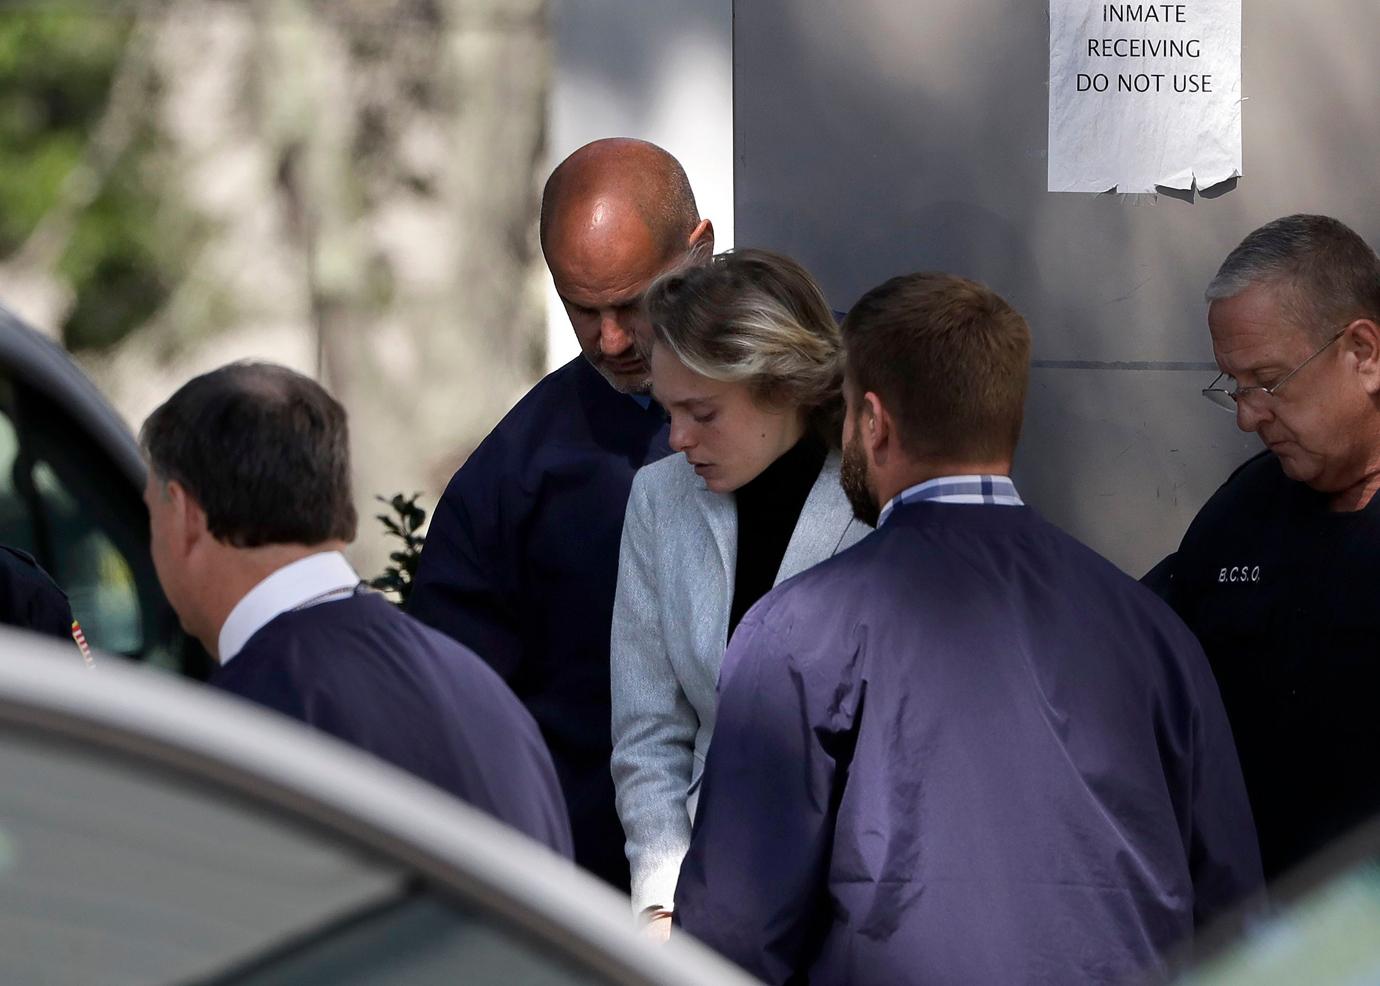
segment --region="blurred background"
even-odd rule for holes
[[[351,415],[362,528],[354,559],[367,575],[381,570],[387,551],[373,495],[419,491],[428,510],[457,466],[536,378],[579,352],[568,324],[552,298],[535,231],[541,183],[553,165],[586,140],[620,133],[655,140],[681,159],[724,247],[733,243],[731,0],[696,3],[509,0],[10,0],[0,3],[0,303],[67,349],[132,429],[188,377],[234,359],[269,358],[320,378],[346,405]]]

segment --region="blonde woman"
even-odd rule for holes
[[[655,338],[649,354],[654,396],[669,415],[672,456],[638,471],[633,483],[622,538],[611,646],[614,751],[612,768],[632,878],[632,902],[654,938],[666,935],[680,863],[688,847],[698,785],[714,725],[717,676],[728,638],[748,607],[775,585],[856,542],[871,530],[855,520],[839,483],[841,414],[841,342],[833,314],[809,273],[789,258],[757,249],[718,254],[707,264],[663,276],[648,289],[645,302]]]

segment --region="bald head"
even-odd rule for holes
[[[608,138],[584,145],[559,165],[548,179],[543,195],[540,228],[543,253],[586,359],[620,392],[645,392],[649,382],[648,368],[633,344],[646,327],[641,305],[642,293],[659,274],[681,260],[692,247],[713,253],[712,226],[701,219],[685,172],[676,159],[655,144],[628,138]]]
[[[653,143],[630,138],[606,138],[583,145],[558,165],[546,182],[541,203],[540,233],[544,251],[553,225],[569,223],[596,224],[602,214],[625,211],[636,216],[645,226],[653,239],[669,251],[681,247],[700,221],[693,192],[682,166],[672,155]]]

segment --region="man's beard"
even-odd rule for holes
[[[844,442],[840,474],[840,483],[856,518],[871,527],[876,527],[881,507],[868,484],[867,461],[861,442],[860,429],[854,428],[854,434]]]
[[[619,375],[615,374],[603,363],[590,358],[586,355],[586,359],[614,390],[624,394],[645,396],[650,394],[652,383],[649,370],[638,374],[627,374]]]

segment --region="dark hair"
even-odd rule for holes
[[[842,326],[848,380],[860,393],[875,392],[897,423],[901,446],[914,457],[952,460],[1001,458],[1012,455],[1020,434],[1029,369],[1030,335],[1026,322],[1005,300],[983,285],[951,274],[917,273],[893,278],[865,294],[849,313]]]
[[[828,446],[838,448],[841,442],[842,398],[842,351],[838,325],[818,285],[800,264],[788,257],[758,248],[719,253],[706,264],[697,263],[693,255],[683,267],[658,277],[647,290],[643,300],[657,342],[666,345],[684,366],[708,379],[747,384],[755,399],[767,406],[804,408],[812,425]]]
[[[1251,232],[1225,259],[1205,293],[1208,302],[1232,298],[1256,283],[1277,283],[1286,290],[1282,299],[1288,320],[1321,342],[1352,320],[1363,317],[1380,318],[1380,259],[1361,237],[1340,221],[1327,216],[1299,214],[1277,219]]]
[[[220,541],[243,548],[275,544],[318,544],[331,540],[352,541],[358,521],[352,498],[346,410],[317,383],[282,366],[239,361],[192,379],[148,417],[139,439],[156,480],[179,482],[206,513],[209,530]]]

